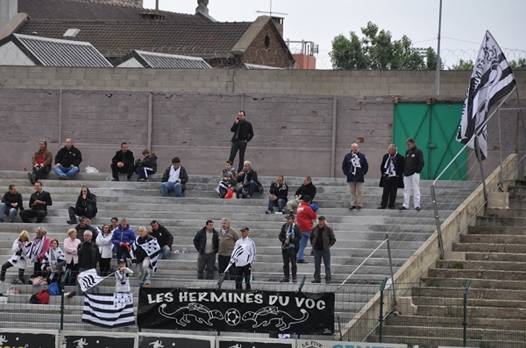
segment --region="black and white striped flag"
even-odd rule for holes
[[[487,126],[486,121],[490,113],[502,104],[515,88],[516,82],[506,59],[501,49],[489,31],[486,31],[470,80],[470,83],[464,104],[464,108],[457,138],[457,140],[473,149],[475,148],[475,134],[477,134],[477,140],[483,160],[487,157]]]
[[[82,321],[87,323],[106,328],[111,328],[134,325],[135,319],[133,305],[133,295],[130,293],[115,293],[112,295],[106,295],[84,294],[84,304],[82,317]]]
[[[97,285],[105,279],[105,277],[99,276],[95,268],[80,272],[77,279],[82,292],[85,292],[90,289]]]
[[[141,245],[139,242],[139,237],[137,237],[135,241],[131,247],[131,258],[134,259],[137,252],[138,248],[140,248],[145,252],[147,256],[150,260],[150,264],[149,268],[154,272],[155,272],[158,264],[158,260],[161,250],[160,246],[156,238],[152,238],[146,242],[143,242]]]

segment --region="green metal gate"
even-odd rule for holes
[[[422,179],[435,179],[438,175],[460,150],[463,146],[455,140],[462,112],[463,105],[459,103],[439,103],[435,104],[415,103],[397,103],[394,110],[393,135],[394,143],[398,146],[400,154],[404,154],[406,149],[406,139],[415,138],[418,147],[424,152],[425,164],[422,174]],[[467,153],[463,152],[443,175],[440,180],[462,180],[466,179]]]

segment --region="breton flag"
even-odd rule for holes
[[[487,157],[487,124],[485,123],[489,114],[503,103],[515,88],[516,82],[506,59],[502,51],[489,31],[487,30],[474,66],[474,69],[471,75],[470,83],[464,104],[463,112],[458,134],[457,140],[473,149],[475,148],[475,134],[477,134],[477,140],[483,160]]]
[[[139,248],[143,248],[142,249],[150,259],[150,263],[149,267],[154,273],[156,270],[161,249],[156,238],[152,238],[146,242],[139,244],[139,237],[137,237],[135,241],[131,247],[131,258],[134,259],[136,258],[136,254]]]
[[[77,279],[82,292],[85,292],[90,289],[97,285],[105,279],[105,277],[99,276],[95,268],[94,268],[87,270],[80,273],[79,274]]]
[[[133,295],[130,293],[115,293],[111,295],[84,294],[84,304],[82,317],[82,321],[87,323],[106,328],[111,328],[134,325],[135,321],[133,303]]]

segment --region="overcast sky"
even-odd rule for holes
[[[395,40],[406,33],[413,41],[416,47],[436,47],[439,0],[273,0],[273,12],[286,12],[284,39],[313,41],[319,44],[318,68],[331,68],[329,54],[332,39],[339,34],[347,35],[351,31],[357,31],[369,21],[373,21],[382,28],[390,30]],[[485,30],[490,30],[507,55],[508,59],[526,58],[526,0],[443,0],[442,46],[444,63],[448,66],[460,59],[474,59]],[[258,15],[257,10],[269,11],[270,0],[210,0],[209,7],[211,16],[220,21],[253,21]],[[160,0],[160,9],[185,13],[194,13],[198,0]],[[144,0],[145,7],[154,7],[155,0]]]

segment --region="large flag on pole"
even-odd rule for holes
[[[90,289],[97,285],[105,279],[105,277],[99,276],[95,268],[91,269],[89,269],[80,273],[79,274],[77,278],[80,287],[82,292],[85,292]]]
[[[487,121],[491,114],[504,102],[514,89],[516,82],[508,63],[502,51],[489,31],[486,31],[477,59],[474,65],[474,69],[471,75],[469,88],[465,99],[463,112],[458,134],[456,139],[464,144],[468,144],[469,148],[475,148],[475,141],[477,142],[483,159],[487,157]]]
[[[111,328],[134,325],[135,321],[133,302],[133,295],[130,293],[115,293],[111,295],[84,294],[84,304],[82,317],[82,321],[98,326],[106,328]]]

